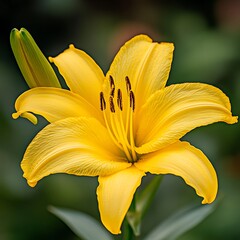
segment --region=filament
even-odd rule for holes
[[[100,108],[103,113],[105,122],[109,133],[116,146],[120,148],[124,153],[129,162],[133,162],[137,161],[137,154],[135,150],[134,130],[133,121],[133,115],[135,108],[135,96],[132,90],[131,82],[128,76],[125,77],[126,87],[124,96],[122,92],[122,89],[118,88],[116,89],[115,83],[113,78],[110,74],[109,79],[109,83],[110,87],[108,95],[109,101],[108,100],[109,106],[107,106],[104,96],[103,92],[100,93]],[[109,112],[108,117],[106,114],[106,110]],[[123,102],[123,95],[125,101]]]

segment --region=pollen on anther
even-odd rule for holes
[[[113,98],[111,95],[109,99],[110,107],[110,111],[114,113],[115,113],[115,108],[113,100]]]
[[[131,107],[134,112],[135,108],[135,97],[133,91],[130,91],[129,95],[130,93],[130,109]]]
[[[113,86],[111,90],[110,94],[114,99],[115,90],[115,86]]]
[[[128,94],[131,90],[131,84],[128,76],[125,77],[126,85],[126,87]]]
[[[111,89],[115,88],[114,80],[112,76],[110,74],[109,78],[110,84]]]
[[[117,102],[118,106],[121,111],[123,110],[122,99],[122,93],[120,89],[118,89],[117,98]]]
[[[101,111],[105,110],[106,108],[106,103],[104,97],[103,92],[100,92],[100,107]]]

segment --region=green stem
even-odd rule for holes
[[[128,222],[127,218],[125,216],[124,225],[124,232],[123,239],[126,240],[134,240],[135,238],[134,233],[132,228]],[[136,210],[136,195],[134,195],[132,202],[128,211],[132,211],[135,212]]]
[[[126,240],[134,240],[134,236],[133,231],[127,220],[125,218],[124,225],[124,232],[123,239]]]
[[[136,210],[141,212],[141,217],[143,217],[150,206],[160,185],[162,181],[163,177],[162,175],[155,175],[152,180],[139,195],[137,201],[135,209]]]
[[[139,193],[135,193],[131,204],[127,214],[125,218],[124,225],[124,232],[123,239],[126,240],[135,240],[139,239],[140,234],[141,230],[141,222],[143,217],[150,206],[160,184],[162,180],[162,176],[160,175],[154,177],[148,185]]]

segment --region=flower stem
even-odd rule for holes
[[[127,219],[128,218],[125,218],[124,225],[124,234],[123,239],[126,240],[134,240],[135,238],[135,236],[132,228]],[[130,211],[135,212],[136,210],[136,193],[133,198],[132,202],[128,211],[128,212]]]
[[[133,231],[127,220],[125,218],[124,225],[124,230],[123,239],[126,240],[134,240],[134,236]]]
[[[162,180],[162,176],[160,175],[156,175],[150,182],[141,192],[137,192],[134,196],[131,204],[127,214],[125,218],[124,227],[124,233],[123,239],[126,240],[131,240],[135,239],[135,240],[139,239],[139,238],[141,231],[141,223],[144,216],[146,212],[149,208]]]

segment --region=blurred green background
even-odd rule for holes
[[[47,211],[47,207],[51,205],[79,210],[99,219],[95,190],[97,183],[96,178],[70,176],[61,174],[51,176],[42,180],[34,189],[30,188],[22,177],[20,166],[21,159],[26,147],[36,133],[47,124],[42,118],[36,127],[24,119],[14,120],[10,117],[14,110],[14,101],[22,92],[28,89],[14,59],[9,43],[9,36],[11,29],[25,27],[32,35],[46,56],[55,56],[66,48],[71,43],[90,54],[102,68],[106,72],[116,52],[123,43],[136,34],[145,33],[149,35],[156,41],[165,41],[174,42],[175,46],[174,60],[168,84],[190,81],[199,81],[211,84],[220,88],[230,97],[234,115],[240,115],[240,0],[197,1],[183,0],[166,0],[162,1],[152,0],[111,0],[106,1],[90,0],[1,0],[0,5],[0,24],[1,28],[0,41],[0,222],[0,240],[32,240],[45,239],[72,240],[77,239],[68,227]],[[212,162],[218,174],[219,180],[219,194],[220,204],[216,211],[197,227],[182,236],[180,240],[218,239],[216,240],[240,239],[240,152],[239,148],[240,136],[239,124],[231,125],[219,123],[197,129],[183,137],[205,152]],[[179,209],[191,203],[200,204],[202,200],[180,178],[173,176],[165,176],[154,202],[143,223],[143,234],[147,233],[156,225]],[[148,181],[146,177],[143,182]]]

